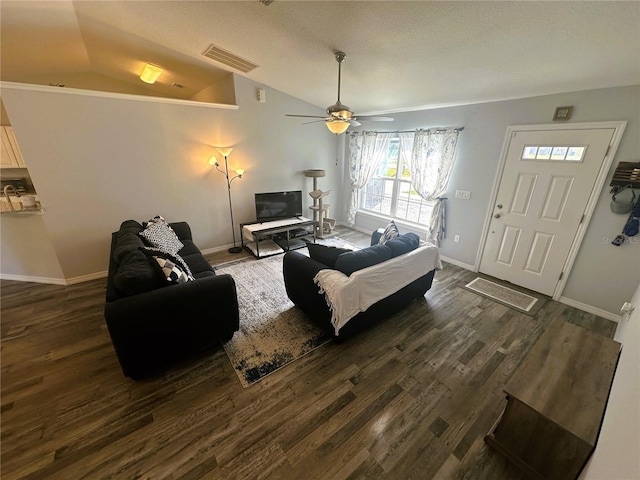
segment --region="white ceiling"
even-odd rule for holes
[[[1,25],[2,80],[38,83],[56,83],[67,75],[93,73],[140,85],[137,75],[145,62],[157,63],[166,69],[155,89],[174,92],[173,81],[184,85],[183,95],[191,95],[215,82],[233,70],[201,55],[212,43],[261,66],[245,76],[322,108],[335,103],[337,92],[337,66],[333,52],[341,50],[348,54],[343,66],[341,100],[358,113],[379,113],[508,99],[640,83],[640,2],[636,1],[506,1],[276,1],[267,7],[254,0],[218,1],[1,1]]]

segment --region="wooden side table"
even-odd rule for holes
[[[619,343],[559,319],[555,319],[536,343],[523,363],[516,371],[504,390],[507,396],[506,408],[490,433],[485,437],[485,441],[530,477],[537,479],[576,479],[595,448],[603,418],[621,347]]]

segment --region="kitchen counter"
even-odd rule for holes
[[[36,198],[36,206],[32,207],[24,207],[20,200],[20,198],[16,196],[9,196],[9,200],[5,197],[0,197],[0,214],[6,215],[17,214],[21,215],[30,214],[42,214],[43,210],[40,203]]]

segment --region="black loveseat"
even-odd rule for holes
[[[115,350],[124,374],[136,380],[158,373],[174,364],[219,346],[220,342],[230,339],[239,328],[239,313],[235,283],[231,275],[216,275],[211,266],[193,242],[189,225],[183,222],[169,224],[184,246],[178,252],[190,270],[194,280],[176,284],[168,284],[159,272],[153,258],[144,253],[145,243],[139,234],[145,229],[138,221],[128,220],[121,224],[120,229],[112,234],[112,238],[106,294],[105,319]]]
[[[442,268],[436,246],[419,246],[419,240],[415,234],[405,234],[404,241],[413,236],[410,242],[397,240],[390,241],[385,245],[377,245],[382,232],[374,232],[371,241],[372,246],[353,254],[346,250],[309,244],[310,258],[298,252],[292,251],[286,253],[283,260],[283,273],[287,294],[293,303],[305,313],[312,321],[339,341],[365,329],[378,322],[400,311],[413,301],[423,297],[431,287],[436,269]],[[332,314],[324,294],[319,292],[319,287],[314,280],[320,271],[326,269],[338,269],[349,276],[359,270],[367,271],[367,267],[371,267],[393,259],[418,248],[427,248],[434,252],[434,267],[425,274],[370,306],[353,317],[337,332],[332,322]],[[337,263],[342,255],[341,266]],[[403,242],[399,249],[386,246],[396,247]]]

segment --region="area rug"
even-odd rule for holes
[[[543,298],[522,292],[517,290],[481,277],[477,277],[472,281],[464,286],[466,289],[526,314],[533,316],[538,312],[544,302]]]
[[[240,315],[240,327],[231,340],[223,345],[243,387],[247,387],[268,375],[330,341],[332,337],[314,324],[288,299],[284,285],[282,270],[283,254],[257,260],[253,258],[246,258],[213,267],[217,274],[231,274],[236,284]],[[301,248],[300,253],[308,252],[306,248]]]

